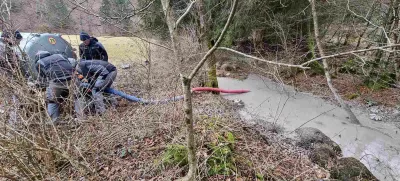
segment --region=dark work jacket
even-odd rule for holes
[[[105,78],[110,72],[115,71],[118,69],[113,65],[110,63],[104,61],[98,60],[88,60],[86,61],[81,61],[79,64],[79,69],[77,69],[78,73],[82,75],[90,81],[93,81],[95,78],[96,80],[98,76],[102,76]]]
[[[69,60],[60,54],[55,54],[39,59],[36,63],[36,68],[39,73],[40,76],[46,78],[51,81],[61,81],[70,80],[74,69]]]
[[[9,61],[7,62],[15,61],[17,61],[13,59],[16,58],[18,59],[18,56],[14,51],[11,44],[2,44],[4,45],[0,45],[0,54],[1,58],[0,56],[1,61]]]
[[[80,44],[79,49],[79,54],[81,59],[88,60],[102,60],[107,62],[108,60],[108,55],[104,47],[101,43],[99,43],[97,39],[92,37],[89,45],[87,46],[83,43]]]

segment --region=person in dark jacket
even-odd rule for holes
[[[14,51],[13,47],[18,46],[19,46],[20,42],[23,38],[19,31],[14,31],[14,35],[10,35],[10,33],[4,30],[1,36],[1,42],[3,42],[3,46],[0,47],[0,65],[1,67],[9,69],[13,69],[17,68],[16,65],[19,58],[15,51]]]
[[[2,41],[10,45],[19,45],[21,40],[22,40],[23,37],[22,37],[21,33],[17,30],[15,31],[13,36],[10,36],[10,33],[6,31],[3,31],[2,36],[1,34]]]
[[[36,63],[36,68],[40,76],[48,80],[49,84],[46,90],[46,99],[48,103],[47,111],[53,122],[56,122],[60,114],[59,108],[64,99],[68,97],[69,93],[69,85],[73,74],[74,68],[70,61],[65,57],[61,54],[52,54],[47,51],[38,51],[35,57]]]
[[[107,62],[108,60],[108,56],[107,52],[104,47],[96,38],[92,37],[88,34],[84,32],[81,32],[80,35],[80,40],[84,42],[80,44],[79,49],[79,54],[81,59],[88,60],[102,60]]]
[[[117,75],[117,68],[110,63],[104,61],[98,60],[85,60],[87,61],[82,61],[78,64],[76,68],[76,72],[80,75],[80,79],[85,79],[88,81],[89,87],[92,91],[92,94],[94,102],[96,113],[100,114],[105,112],[105,107],[103,93],[104,89],[111,87]],[[80,108],[75,108],[78,109]]]

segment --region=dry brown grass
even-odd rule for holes
[[[362,105],[366,104],[369,101],[373,101],[390,108],[398,106],[400,102],[400,93],[397,88],[387,88],[380,90],[373,90],[369,88],[363,84],[362,78],[356,75],[344,74],[339,74],[333,79],[333,83],[338,90],[340,95],[346,100]],[[299,74],[293,79],[288,79],[284,82],[288,83],[292,82],[299,91],[308,92],[312,93],[312,94],[333,100],[333,98],[326,83],[325,77],[320,75],[312,76],[308,74]]]
[[[119,64],[122,62],[141,63],[148,57],[146,48],[149,46],[138,38],[132,37],[120,37],[102,36],[100,37],[96,37],[103,45],[107,51],[110,61],[115,64]],[[79,52],[79,45],[82,43],[79,38],[79,35],[62,35],[63,38],[70,43],[73,47],[77,49],[77,55]]]

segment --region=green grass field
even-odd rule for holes
[[[109,56],[110,62],[116,63],[133,61],[137,62],[143,60],[147,55],[145,45],[140,39],[131,37],[116,37],[107,36],[103,37],[96,37],[104,46]],[[71,43],[73,47],[77,49],[77,55],[79,52],[78,46],[81,42],[79,39],[79,35],[63,35],[62,37],[66,40]]]

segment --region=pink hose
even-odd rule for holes
[[[192,91],[198,92],[203,91],[211,91],[215,92],[228,93],[236,93],[240,94],[241,93],[246,93],[251,91],[249,90],[227,90],[218,88],[204,87],[195,87],[197,88],[193,88]]]

